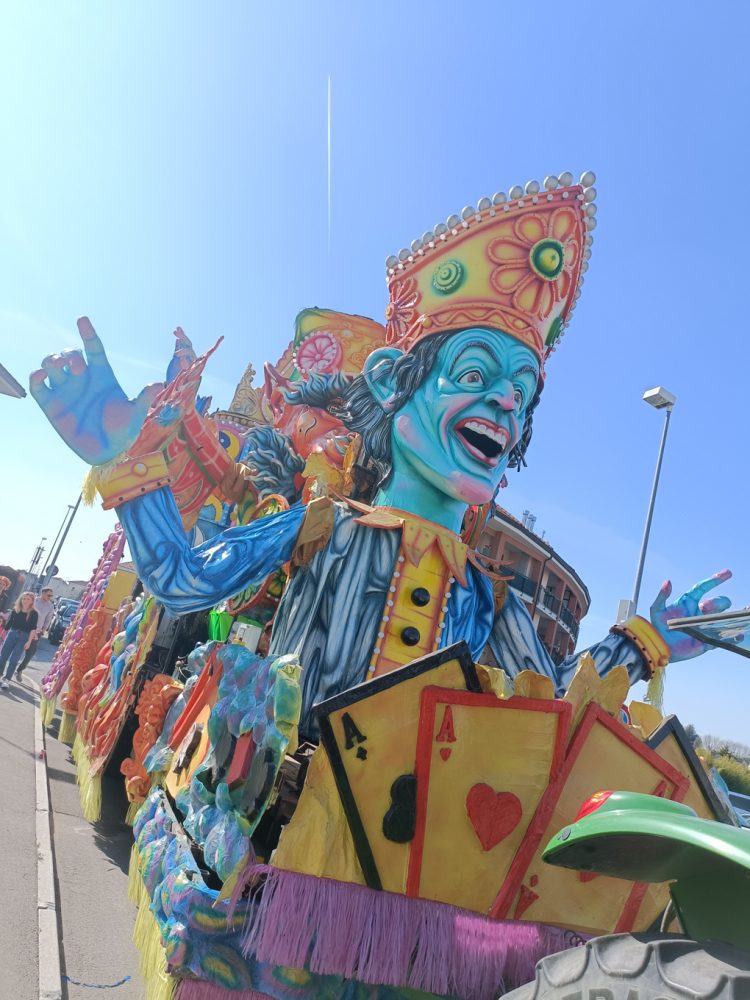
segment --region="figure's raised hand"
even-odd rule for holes
[[[30,375],[30,392],[54,428],[72,450],[90,465],[102,465],[127,449],[137,436],[153,399],[162,387],[159,383],[147,386],[132,401],[128,398],[115,377],[101,342],[88,318],[83,317],[77,323],[85,354],[79,350],[67,350],[45,357],[41,368]]]
[[[724,612],[732,605],[730,599],[725,596],[707,597],[709,591],[731,578],[732,574],[727,568],[702,581],[691,588],[672,604],[666,604],[672,590],[671,582],[667,581],[663,584],[650,610],[651,621],[670,649],[670,660],[674,662],[691,658],[706,652],[710,646],[679,631],[669,630],[668,623],[671,619]]]

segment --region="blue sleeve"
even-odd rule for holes
[[[173,614],[182,614],[208,608],[258,582],[290,559],[306,509],[301,505],[242,527],[228,529],[194,548],[189,546],[173,496],[168,489],[163,488],[120,505],[117,512],[126,534],[131,554],[140,578],[151,593]]]
[[[563,660],[559,665],[555,664],[539,637],[526,607],[513,591],[509,588],[503,607],[495,618],[489,640],[489,644],[496,661],[513,678],[523,670],[532,670],[550,677],[554,681],[556,696],[563,696],[577,668],[580,655],[587,650],[576,652]],[[648,678],[649,672],[640,653],[632,642],[625,637],[609,634],[601,641],[590,647],[587,651],[593,656],[598,673],[603,677],[616,665],[624,665],[628,670],[632,684],[639,680]]]
[[[610,633],[604,638],[587,649],[578,651],[564,659],[557,668],[558,680],[558,690],[564,693],[567,689],[577,668],[580,656],[586,651],[593,657],[598,674],[603,677],[616,666],[621,665],[627,667],[631,686],[639,680],[649,680],[650,671],[635,644],[626,637]]]

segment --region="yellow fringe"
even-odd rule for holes
[[[131,848],[130,858],[128,872],[128,898],[136,907],[140,906],[146,894],[146,890],[142,878],[139,865],[139,856],[136,842],[134,842]]]
[[[644,701],[654,706],[659,712],[663,714],[663,702],[665,683],[665,668],[661,667],[656,667],[653,671],[652,675],[648,683]]]
[[[83,742],[79,732],[76,732],[71,752],[73,759],[77,764],[80,756],[84,748]]]
[[[77,714],[63,711],[58,737],[59,742],[72,746],[76,736],[76,728]]]
[[[89,758],[85,746],[77,733],[73,748],[73,753],[76,763],[76,779],[79,786],[79,797],[83,816],[89,823],[96,823],[101,817],[101,774],[91,774]],[[76,753],[76,745],[78,745],[78,749]]]
[[[172,1000],[177,984],[177,979],[168,973],[166,958],[157,922],[150,910],[148,896],[139,875],[142,891],[133,931],[133,940],[140,953],[140,971],[145,987],[144,1000]]]
[[[123,452],[104,464],[91,467],[83,479],[81,486],[81,496],[85,506],[92,506],[97,497],[97,491],[99,484],[103,483],[110,479],[117,470],[117,466],[128,457],[127,452]]]
[[[44,729],[48,729],[54,720],[57,706],[57,698],[49,699],[42,695],[40,702],[40,708],[41,724]]]
[[[143,801],[131,801],[129,803],[125,818],[125,821],[129,826],[133,826],[135,819],[140,808],[143,804]]]

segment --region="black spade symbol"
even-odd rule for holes
[[[412,774],[405,774],[398,777],[393,783],[390,790],[391,804],[383,819],[383,832],[385,837],[395,843],[406,843],[413,839],[415,833],[416,813],[416,776]]]

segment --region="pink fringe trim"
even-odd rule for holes
[[[528,922],[494,921],[455,907],[261,865],[246,869],[248,883],[267,876],[257,885],[242,943],[243,953],[265,963],[303,968],[318,974],[336,975],[376,985],[408,986],[422,991],[472,1000],[493,1000],[500,993],[532,980],[537,960],[581,942],[582,937],[561,929]]]
[[[193,980],[183,980],[178,987],[173,1000],[274,1000],[270,995],[252,990],[231,991],[203,981]]]

